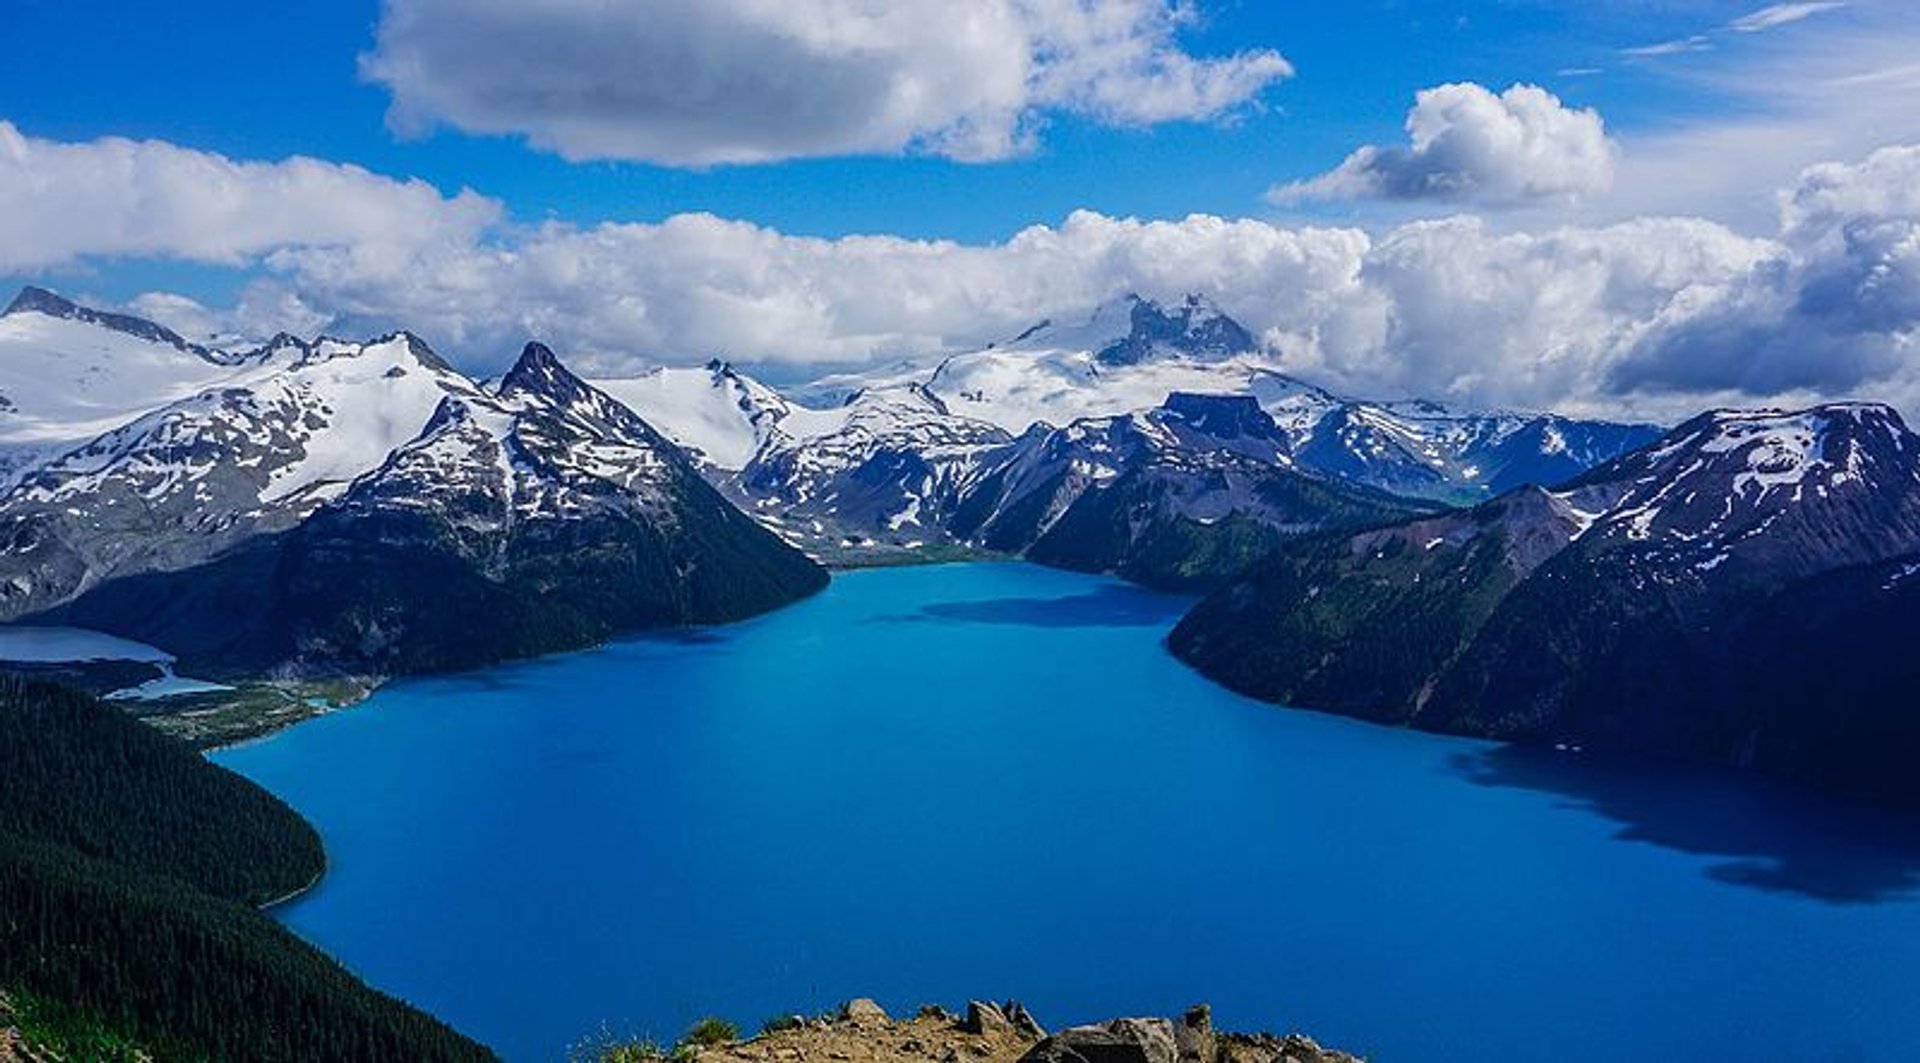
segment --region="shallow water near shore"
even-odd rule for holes
[[[765,1017],[871,995],[892,1009],[1012,995],[1053,1025],[1212,1003],[1222,1028],[1297,1030],[1378,1060],[1907,1059],[1920,1041],[1920,844],[1905,820],[1726,773],[1618,762],[1418,734],[1257,704],[1214,687],[1169,657],[1159,643],[1188,602],[1101,579],[1018,564],[965,564],[846,572],[820,597],[744,625],[619,642],[591,651],[389,686],[362,705],[214,755],[287,799],[323,832],[332,864],[318,888],[273,913],[382,989],[417,1003],[514,1060],[551,1060],[602,1026],[670,1040],[695,1018],[716,1013],[754,1030]]]

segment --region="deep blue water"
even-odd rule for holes
[[[279,914],[378,986],[422,1005],[516,1060],[550,1060],[601,1025],[670,1038],[697,1016],[720,1013],[751,1029],[768,1016],[870,994],[892,1007],[1017,995],[1049,1024],[1173,1010],[1205,998],[1230,1028],[1295,1028],[1379,1060],[1911,1060],[1920,1044],[1920,843],[1897,821],[1720,773],[1646,767],[1427,736],[1259,705],[1214,688],[1169,658],[1158,643],[1185,603],[1108,581],[1021,565],[966,565],[845,573],[820,598],[748,624],[392,686],[361,706],[216,756],[284,796],[322,829],[333,860],[323,885]]]

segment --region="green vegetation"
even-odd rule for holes
[[[121,703],[124,708],[164,733],[204,749],[259,737],[327,711],[345,707],[361,701],[372,691],[371,683],[347,678],[308,681],[240,682],[228,690],[177,695],[165,698]]]
[[[702,1047],[715,1047],[739,1041],[739,1031],[736,1025],[729,1021],[718,1017],[705,1017],[693,1024],[682,1038],[681,1044]]]
[[[684,1063],[694,1057],[700,1049],[725,1046],[740,1041],[739,1028],[733,1023],[720,1017],[705,1017],[694,1023],[669,1050],[650,1038],[618,1035],[606,1026],[597,1034],[571,1047],[568,1053],[568,1063]]]
[[[1033,542],[1026,555],[1035,562],[1076,571],[1109,572],[1152,588],[1181,592],[1211,590],[1300,537],[1323,529],[1360,528],[1403,517],[1429,507],[1380,493],[1292,475],[1273,476],[1248,488],[1260,507],[1205,522],[1181,515],[1181,494],[1191,485],[1155,466],[1129,471],[1104,487],[1084,493]],[[997,532],[1011,527],[1005,514],[997,519]],[[1009,515],[1026,502],[1008,508]]]
[[[78,692],[19,679],[0,679],[0,778],[7,781],[0,798],[0,835],[71,850],[82,856],[174,879],[217,897],[254,905],[282,896],[312,882],[325,867],[319,835],[282,802],[260,788],[212,766],[175,741],[133,721],[114,708]]]
[[[252,906],[311,884],[324,866],[318,837],[295,813],[256,785],[201,760],[194,750],[79,692],[9,676],[0,680],[0,913],[0,985],[14,990],[45,1037],[101,1047],[67,1055],[68,1059],[116,1058],[108,1053],[139,1044],[160,1060],[483,1060],[492,1055],[430,1017],[373,990]]]
[[[1458,546],[1442,540],[1441,523],[1427,530],[1327,534],[1293,542],[1196,607],[1168,636],[1174,654],[1229,687],[1264,700],[1336,711],[1382,722],[1404,723],[1421,710],[1426,681],[1462,653],[1520,578],[1508,559],[1509,542],[1500,534],[1475,534]],[[1471,513],[1445,519],[1446,528],[1473,520]]]

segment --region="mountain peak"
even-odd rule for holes
[[[47,289],[29,285],[23,287],[0,316],[4,317],[27,313],[37,313],[57,319],[77,321],[129,335],[151,342],[167,345],[218,364],[231,364],[231,356],[189,341],[170,329],[146,319],[130,315],[98,310],[78,304],[67,298]]]
[[[50,290],[31,285],[23,287],[0,316],[7,316],[27,312],[36,312],[55,317],[67,318],[76,316],[81,309],[78,305]]]
[[[588,396],[588,385],[564,366],[551,349],[537,340],[527,343],[518,359],[502,379],[499,388],[501,394],[524,394],[545,397],[564,404],[571,404]]]
[[[1259,349],[1259,343],[1249,331],[1219,309],[1207,296],[1191,292],[1176,306],[1170,309],[1151,299],[1135,294],[1127,295],[1129,331],[1127,335],[1097,352],[1095,360],[1110,365],[1135,365],[1165,353],[1197,357],[1225,358]]]
[[[401,330],[388,338],[404,341],[410,354],[423,365],[432,370],[444,372],[452,372],[452,366],[443,358],[422,338],[408,330]]]

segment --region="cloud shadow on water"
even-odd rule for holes
[[[1018,597],[935,603],[924,606],[917,613],[883,618],[892,621],[915,621],[928,620],[1051,628],[1170,626],[1192,603],[1187,599],[1120,585],[1104,585],[1084,593],[1056,598]]]
[[[1733,885],[1793,894],[1833,904],[1861,904],[1912,899],[1920,889],[1920,822],[1899,812],[1833,799],[1731,769],[1696,768],[1515,746],[1501,746],[1453,757],[1452,768],[1471,783],[1551,794],[1621,825],[1617,837],[1717,860],[1704,870],[1710,878]]]

